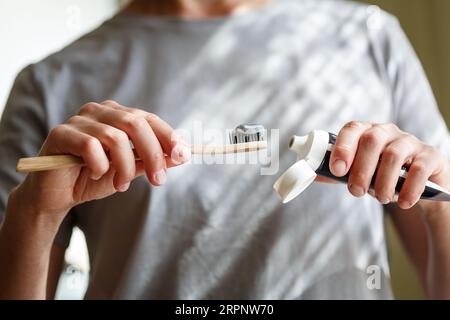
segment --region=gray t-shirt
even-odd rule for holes
[[[450,150],[449,135],[420,64],[396,20],[375,8],[348,2],[281,0],[255,11],[230,17],[195,21],[172,18],[135,16],[121,13],[61,51],[23,70],[18,76],[2,117],[0,131],[0,218],[4,213],[8,192],[24,178],[14,170],[18,157],[35,155],[50,129],[73,115],[86,102],[113,99],[124,105],[141,108],[159,115],[176,128],[190,128],[200,122],[207,128],[231,128],[242,123],[261,123],[267,128],[280,128],[280,173],[294,161],[295,156],[286,147],[289,136],[319,129],[336,132],[348,121],[392,122],[446,153]],[[170,170],[167,185],[154,189],[143,177],[133,182],[129,191],[76,207],[62,225],[55,242],[67,246],[73,224],[85,232],[91,263],[90,283],[85,298],[151,299],[164,298],[254,298],[258,299],[337,298],[391,298],[389,270],[381,204],[369,196],[357,199],[350,195],[345,185],[314,184],[297,199],[283,206],[271,188],[277,176],[261,176],[258,165],[187,165]],[[380,289],[367,286],[374,269],[381,272]]]

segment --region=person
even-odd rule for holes
[[[40,62],[26,67],[17,77],[3,114],[0,129],[0,210],[3,221],[0,233],[0,297],[5,298],[34,299],[52,298],[73,226],[78,226],[86,235],[91,267],[86,299],[336,299],[392,299],[382,203],[389,211],[430,298],[450,298],[450,216],[448,204],[418,201],[427,179],[449,188],[449,135],[417,57],[394,17],[374,7],[343,1],[254,0],[172,1],[136,0],[97,29]],[[280,172],[286,169],[293,159],[286,146],[289,136],[317,129],[340,133],[331,159],[333,175],[341,176],[351,172],[348,187],[317,182],[300,197],[283,207],[271,187],[277,176],[260,176],[258,165],[190,165],[191,150],[173,128],[191,128],[194,123],[202,123],[205,128],[231,128],[241,123],[254,122],[280,129]],[[82,157],[87,166],[21,175],[13,171],[17,158],[36,155],[71,154]],[[394,186],[403,163],[411,167],[401,193],[394,203]],[[376,176],[375,197],[366,195],[381,154],[381,161]],[[141,160],[136,162],[129,139]]]

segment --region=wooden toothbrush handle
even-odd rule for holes
[[[71,155],[52,155],[50,156],[43,156],[24,158],[19,159],[16,168],[16,172],[31,172],[51,170],[81,166],[85,165],[83,159],[79,157]]]
[[[51,170],[81,166],[85,165],[83,159],[79,157],[71,155],[51,155],[49,156],[43,156],[24,158],[19,159],[16,168],[16,172],[31,172]],[[220,146],[212,146],[194,145],[190,146],[192,154],[207,154],[211,155],[235,153],[258,151],[267,148],[267,141],[257,141],[252,142]],[[135,153],[136,160],[140,160],[139,159]]]

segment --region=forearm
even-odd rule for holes
[[[58,229],[59,223],[52,217],[36,214],[33,210],[32,206],[28,206],[25,199],[21,199],[21,197],[13,192],[9,199],[4,222],[0,228],[0,299],[46,299],[47,276],[51,249],[54,238]]]
[[[434,202],[423,201],[419,204],[422,210],[422,218],[426,226],[428,235],[428,246],[427,279],[427,292],[429,297],[433,299],[450,299],[450,204]]]

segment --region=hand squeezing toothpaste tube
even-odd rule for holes
[[[348,183],[350,174],[348,173],[342,177],[337,177],[332,174],[330,167],[330,159],[332,150],[336,142],[336,135],[325,131],[316,130],[311,132],[305,136],[293,136],[289,143],[289,148],[297,154],[298,158],[297,162],[288,169],[274,184],[274,188],[280,196],[284,204],[289,202],[295,198],[311,185],[318,176],[331,179],[343,183]],[[450,192],[438,185],[428,180],[424,191],[421,196],[423,200],[446,201],[450,201]],[[398,181],[395,187],[395,193],[397,198],[401,190],[408,174],[408,168],[403,166],[400,173]],[[376,173],[371,180],[370,189],[374,190]]]

